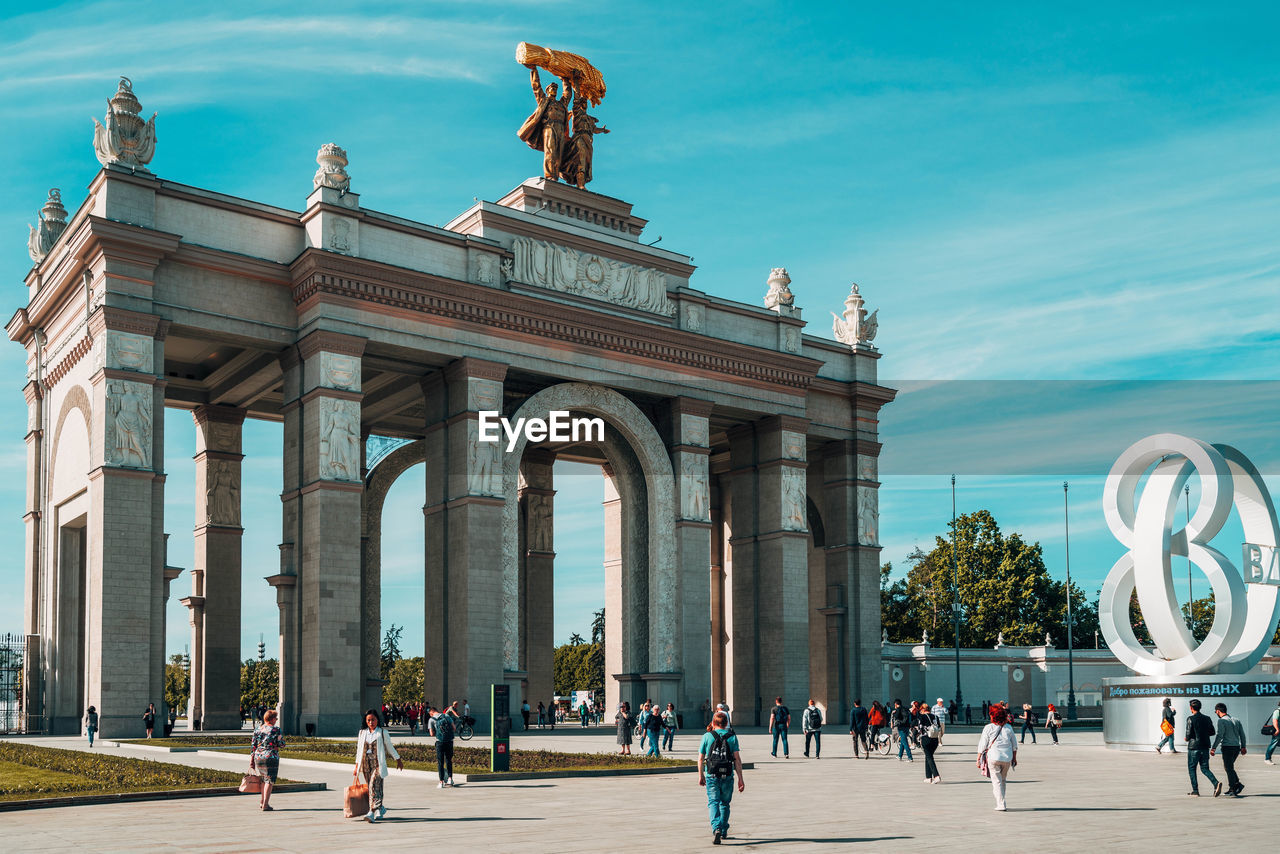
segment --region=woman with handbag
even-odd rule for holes
[[[279,768],[279,752],[285,745],[281,730],[276,724],[278,714],[273,708],[264,713],[262,725],[254,731],[251,740],[251,769],[256,771],[261,780],[260,811],[272,811],[269,801]]]
[[[934,755],[940,745],[941,731],[941,719],[925,705],[922,709],[922,720],[924,727],[921,743],[925,756],[925,783],[941,783],[941,776],[935,761]]]
[[[984,728],[978,747],[978,766],[983,775],[991,778],[996,811],[1007,811],[1005,795],[1007,776],[1016,765],[1017,741],[1009,721],[1008,711],[1001,703],[995,703],[990,708],[990,723]]]
[[[1177,754],[1174,739],[1176,728],[1175,719],[1176,711],[1172,709],[1170,698],[1164,698],[1162,706],[1160,728],[1162,736],[1155,749],[1157,753],[1162,753],[1163,746],[1168,743],[1171,753]]]
[[[377,710],[371,709],[365,713],[365,727],[360,730],[357,740],[356,763],[352,774],[359,780],[363,774],[363,781],[368,787],[368,812],[362,817],[371,824],[384,815],[386,811],[383,804],[384,780],[388,776],[387,754],[394,758],[398,770],[403,770],[403,763],[395,749],[386,730],[380,726],[380,719]]]

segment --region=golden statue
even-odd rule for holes
[[[584,57],[521,42],[517,47],[516,60],[530,69],[530,81],[537,107],[519,128],[518,136],[532,148],[543,152],[543,176],[551,180],[563,180],[583,188],[592,178],[593,136],[597,133],[610,133],[587,110],[588,103],[598,105],[605,95],[605,85],[599,72]],[[564,90],[562,96],[556,83],[550,83],[543,90],[537,68],[541,67],[560,77]],[[570,104],[572,100],[572,138],[569,132]]]

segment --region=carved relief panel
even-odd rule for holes
[[[468,428],[467,455],[467,474],[468,494],[481,496],[502,497],[502,465],[501,458],[503,446],[501,442],[479,442],[479,430],[477,422],[471,422]]]
[[[857,516],[857,540],[860,545],[878,546],[878,490],[873,487],[859,486],[856,490]]]
[[[215,459],[207,461],[205,476],[206,480],[205,487],[206,524],[233,527],[239,527],[241,523],[240,474],[238,465],[232,461]]]
[[[612,303],[668,316],[675,315],[675,304],[668,298],[665,273],[655,269],[627,264],[608,258],[529,238],[517,237],[513,242],[514,263],[512,281]]]
[[[319,354],[320,362],[320,373],[319,384],[324,387],[359,392],[361,388],[361,366],[360,359],[354,356],[323,351]]]
[[[105,368],[136,371],[144,373],[152,373],[154,362],[154,340],[148,336],[112,330],[107,330],[105,334]]]
[[[681,453],[680,458],[680,515],[681,519],[705,522],[710,521],[709,487],[706,456],[690,453]]]
[[[781,526],[783,530],[794,531],[807,531],[806,494],[806,472],[802,469],[785,465],[781,470]]]
[[[320,418],[319,457],[319,474],[322,479],[356,482],[361,481],[360,416],[360,403],[355,401],[321,397],[318,401]]]
[[[105,424],[104,461],[106,465],[150,469],[152,465],[153,393],[151,385],[120,380],[112,380],[107,383],[105,404],[106,412]]]

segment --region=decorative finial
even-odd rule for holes
[[[791,280],[785,267],[772,268],[771,273],[767,280],[768,291],[764,299],[764,306],[777,312],[780,306],[790,307],[794,305],[794,296],[789,287]]]
[[[1053,645],[1051,639],[1050,634],[1047,630],[1045,634],[1044,644],[1047,648]]]
[[[872,344],[878,329],[878,309],[868,315],[864,307],[865,302],[860,293],[858,284],[853,283],[850,294],[845,301],[845,309],[842,317],[834,314],[833,332],[835,339],[856,349],[874,349]]]
[[[882,644],[889,642],[887,629],[882,628]]]
[[[28,245],[29,254],[32,261],[38,264],[44,259],[65,229],[67,213],[61,202],[60,189],[54,188],[49,191],[48,199],[38,214],[38,228],[29,226],[30,231]]]
[[[1004,646],[1003,632],[999,630],[996,645],[997,649]]]
[[[922,644],[927,645],[929,644],[928,632],[926,628],[922,633]]]
[[[132,169],[145,171],[154,154],[156,141],[155,126],[156,113],[148,120],[144,122],[140,115],[142,107],[132,90],[131,81],[126,77],[121,77],[117,93],[108,102],[108,110],[105,117],[105,126],[94,118],[95,130],[94,145],[97,158],[103,166],[117,165]]]
[[[349,191],[350,179],[346,171],[348,163],[347,152],[334,143],[326,143],[320,147],[316,157],[319,167],[313,179],[314,188],[326,187],[338,190],[343,193]]]

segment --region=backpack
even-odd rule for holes
[[[451,717],[447,714],[443,714],[433,719],[437,741],[452,741],[454,737],[454,726]]]
[[[712,730],[713,742],[707,753],[707,766],[709,775],[718,779],[724,779],[732,776],[734,771],[734,764],[732,752],[728,745],[729,733],[723,735]]]
[[[820,709],[815,706],[806,710],[806,723],[811,730],[816,730],[822,726],[823,720]]]
[[[896,728],[901,728],[906,726],[906,711],[901,707],[895,707],[892,711],[890,717],[890,724]]]
[[[1031,711],[1032,712],[1028,712],[1029,723],[1034,726],[1034,725],[1038,725],[1039,721],[1038,716],[1035,712]]]
[[[774,715],[774,726],[782,726],[789,723],[790,717],[789,709],[786,706],[780,705],[775,708]]]

